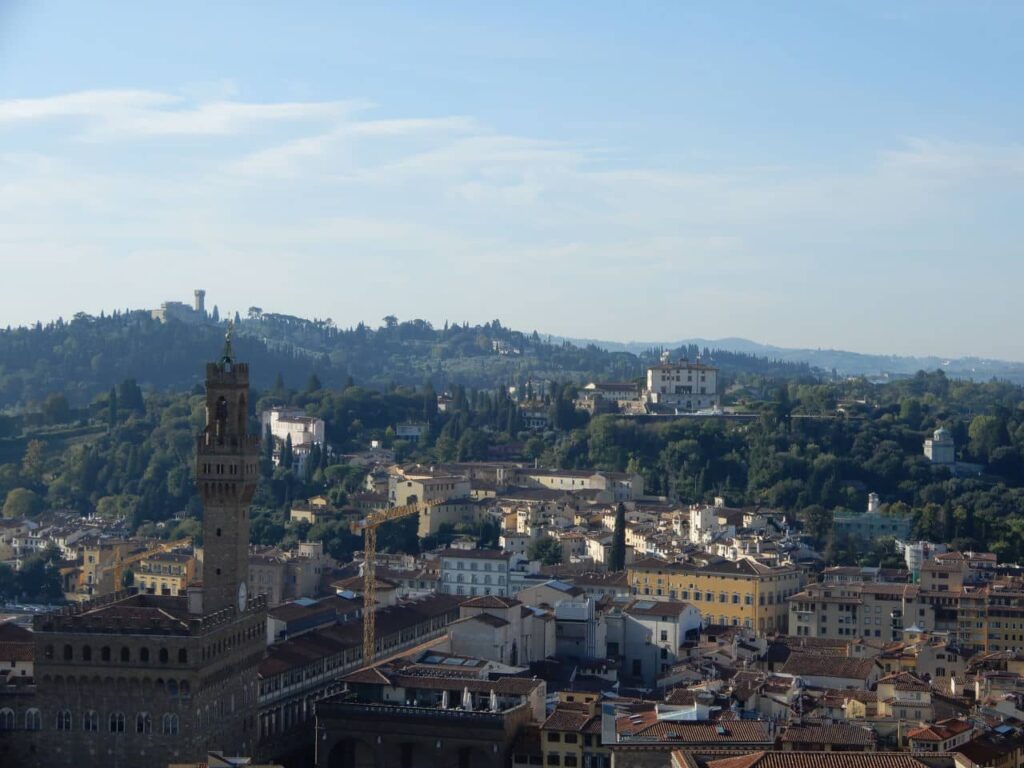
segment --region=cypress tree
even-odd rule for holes
[[[108,398],[108,426],[111,431],[116,427],[117,421],[117,398],[116,389],[112,386]]]
[[[285,444],[282,452],[281,465],[287,469],[292,468],[293,458],[293,450],[290,432],[286,437]]]
[[[624,569],[626,548],[625,531],[626,522],[625,517],[625,506],[621,501],[616,508],[615,521],[609,567],[610,571],[619,571]]]

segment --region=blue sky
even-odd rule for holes
[[[1024,7],[1017,3],[455,3],[61,2],[0,0],[0,325],[187,298],[200,286],[223,311],[248,307],[376,325],[385,314],[442,322],[493,320],[526,330],[618,340],[742,336],[768,343],[900,354],[979,355],[1024,360],[1016,312],[1024,276],[1024,119],[1019,65],[1024,57]]]

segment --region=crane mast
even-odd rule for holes
[[[370,665],[376,654],[375,612],[376,600],[376,574],[375,576],[377,529],[384,523],[406,517],[443,502],[439,501],[425,502],[416,501],[407,505],[370,512],[365,518],[352,524],[353,533],[362,533],[364,537],[363,600],[363,665]]]

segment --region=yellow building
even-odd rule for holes
[[[748,627],[760,633],[785,632],[788,626],[788,598],[801,590],[805,582],[805,575],[795,566],[767,566],[749,559],[733,560],[717,559],[703,565],[695,563],[671,563],[649,557],[629,565],[627,569],[631,594],[687,601],[700,610],[704,623]]]
[[[558,700],[554,710],[541,727],[541,744],[544,766],[589,766],[593,768],[608,768],[611,764],[611,752],[607,746],[602,746],[601,733],[600,694],[563,691],[558,693]]]
[[[295,502],[290,509],[290,522],[307,522],[313,525],[332,519],[336,516],[336,509],[325,496],[320,495],[311,498],[304,502]]]
[[[194,555],[181,553],[159,552],[151,555],[134,566],[134,585],[142,592],[159,595],[185,595],[188,584],[195,579],[196,569],[196,560]]]
[[[107,541],[82,548],[82,566],[76,592],[88,598],[113,593],[123,587],[114,580],[118,570],[117,565],[127,559],[135,543],[120,540],[118,541]]]

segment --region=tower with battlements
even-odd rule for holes
[[[249,593],[248,585],[249,504],[257,483],[259,440],[247,430],[248,367],[232,358],[230,332],[221,359],[207,366],[207,415],[205,428],[197,440],[197,481],[204,504],[204,578],[183,596],[150,595],[129,591],[70,606],[34,619],[35,689],[12,713],[20,728],[0,733],[0,765],[88,768],[115,765],[128,768],[203,761],[213,749],[232,755],[252,755],[257,746],[258,665],[266,653],[266,599]]]
[[[206,426],[198,438],[196,472],[198,489],[203,501],[203,573],[202,610],[206,612],[244,604],[248,594],[249,505],[257,485],[259,474],[259,436],[248,434],[248,414],[249,376],[247,364],[233,361],[229,328],[224,354],[218,362],[208,364],[206,374]]]

